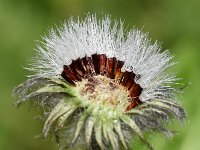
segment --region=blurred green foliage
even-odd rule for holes
[[[128,29],[134,26],[144,31],[149,33],[152,40],[157,40],[162,42],[163,49],[170,49],[173,55],[176,55],[175,60],[180,62],[174,67],[178,73],[178,77],[183,78],[182,82],[185,84],[191,83],[185,90],[184,94],[180,98],[187,113],[189,120],[182,129],[176,122],[174,127],[179,133],[172,139],[167,140],[162,135],[150,135],[149,139],[153,145],[158,150],[200,150],[200,144],[199,140],[200,130],[200,102],[199,97],[200,91],[200,41],[200,0],[194,0],[187,1],[177,0],[96,0],[0,0],[0,150],[55,150],[59,147],[52,141],[53,137],[43,141],[42,138],[33,138],[40,134],[42,123],[37,119],[33,118],[39,115],[38,110],[29,105],[25,105],[17,109],[13,105],[15,100],[12,96],[12,90],[16,85],[25,80],[28,73],[23,67],[26,67],[29,59],[34,55],[35,41],[41,39],[41,35],[48,33],[48,29],[55,26],[66,20],[71,16],[85,16],[87,12],[95,13],[100,16],[107,13],[111,14],[113,18],[121,18],[125,21],[125,25]],[[136,140],[136,149],[145,149],[143,145]]]

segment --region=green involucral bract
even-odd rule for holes
[[[110,103],[105,103],[101,102],[101,98],[96,98],[97,101],[89,99],[87,94],[81,93],[80,88],[84,85],[74,86],[69,84],[59,76],[53,77],[40,77],[29,79],[24,83],[17,87],[14,92],[19,98],[16,105],[18,105],[29,100],[35,102],[50,111],[46,118],[42,133],[46,138],[51,130],[71,130],[67,126],[73,122],[76,124],[73,128],[73,134],[72,138],[66,141],[66,145],[71,145],[78,144],[77,139],[84,141],[87,144],[88,148],[94,148],[95,143],[101,149],[106,149],[110,147],[115,150],[123,148],[124,149],[128,149],[129,134],[132,134],[139,137],[144,144],[146,144],[149,149],[153,148],[146,140],[144,136],[144,132],[149,131],[158,131],[170,137],[173,133],[165,127],[165,123],[169,121],[172,115],[172,113],[181,123],[185,117],[185,113],[178,103],[175,101],[167,99],[154,99],[141,104],[133,109],[126,111],[125,109],[126,99],[121,99],[125,102],[120,102],[116,104]],[[69,136],[66,134],[63,138],[64,140]]]

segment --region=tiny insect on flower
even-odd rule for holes
[[[161,52],[161,48],[157,42],[152,44],[147,35],[136,29],[133,29],[125,34],[122,22],[112,21],[110,16],[106,16],[99,21],[95,15],[89,15],[84,19],[75,21],[71,19],[60,28],[56,30],[51,30],[49,36],[43,38],[43,42],[37,48],[38,55],[28,69],[36,73],[26,81],[14,89],[14,94],[19,97],[17,105],[27,101],[35,102],[48,111],[42,132],[45,138],[54,129],[58,142],[64,140],[65,148],[72,147],[81,143],[87,145],[88,149],[128,149],[130,138],[137,136],[149,149],[153,149],[145,138],[144,133],[150,131],[159,132],[171,137],[172,132],[165,126],[174,115],[182,125],[186,116],[184,111],[176,97],[178,90],[173,85],[177,83],[177,78],[173,73],[169,72],[169,68],[176,63],[172,62],[172,57],[168,50]]]

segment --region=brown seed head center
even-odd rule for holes
[[[81,95],[85,97],[90,101],[105,104],[117,105],[121,104],[125,104],[129,101],[129,105],[126,106],[125,110],[130,110],[135,107],[142,103],[139,98],[142,91],[142,89],[139,84],[137,84],[134,80],[140,78],[140,75],[135,73],[131,71],[122,71],[122,69],[124,62],[116,59],[115,57],[111,58],[108,57],[104,54],[94,54],[91,56],[87,56],[83,58],[78,58],[77,60],[73,60],[71,64],[67,66],[65,64],[63,67],[62,77],[70,84],[75,87],[77,87]]]
[[[116,106],[120,104],[121,105],[126,106],[130,103],[128,101],[129,97],[128,95],[129,93],[127,89],[121,85],[120,85],[113,80],[105,76],[99,75],[98,76],[94,76],[87,79],[83,79],[82,81],[78,82],[77,83],[77,87],[81,95],[82,96],[86,97],[89,101],[94,102],[97,104],[109,105]]]

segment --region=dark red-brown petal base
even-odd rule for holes
[[[76,86],[76,81],[81,81],[83,77],[83,79],[87,79],[90,77],[98,75],[106,76],[111,79],[113,79],[119,84],[123,86],[128,90],[129,90],[130,104],[126,109],[126,111],[130,110],[135,107],[142,103],[139,98],[140,93],[141,95],[142,89],[139,84],[136,84],[134,80],[135,76],[136,75],[132,72],[127,72],[129,71],[122,72],[121,69],[123,67],[124,63],[123,61],[118,61],[115,57],[111,58],[106,58],[108,57],[104,54],[95,54],[90,57],[85,57],[81,59],[73,60],[73,62],[68,66],[64,65],[62,74],[61,74],[64,79],[69,83],[74,86]]]

